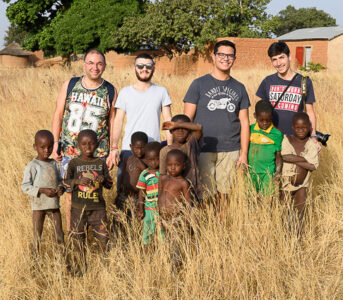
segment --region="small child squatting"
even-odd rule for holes
[[[130,147],[133,155],[125,158],[123,164],[123,171],[119,179],[118,187],[119,186],[118,194],[115,200],[115,203],[118,209],[126,211],[128,215],[130,213],[127,211],[128,201],[131,200],[131,206],[134,207],[137,205],[139,193],[139,189],[136,187],[139,177],[141,173],[147,167],[143,161],[144,155],[144,148],[148,141],[148,136],[143,132],[136,132],[132,134]]]
[[[198,160],[200,152],[200,148],[198,142],[202,134],[202,126],[199,124],[192,123],[188,116],[180,114],[173,117],[171,121],[163,123],[162,130],[168,130],[172,133],[173,143],[163,148],[160,153],[160,173],[163,175],[167,174],[166,157],[168,152],[173,149],[178,149],[185,153],[186,157],[185,166],[182,172],[182,176],[186,178],[191,184],[191,192],[195,197],[198,202],[202,202],[202,197],[203,191],[198,168]]]
[[[249,173],[251,183],[257,193],[261,193],[263,195],[271,195],[277,192],[277,183],[280,178],[282,167],[281,146],[283,138],[283,134],[279,130],[275,128],[272,122],[273,114],[273,107],[269,101],[261,100],[256,103],[254,116],[256,120],[256,123],[250,126],[250,141],[248,157]]]
[[[282,200],[285,200],[286,196],[290,196],[298,213],[299,219],[299,229],[301,232],[304,212],[307,194],[307,189],[309,186],[311,172],[317,169],[319,165],[318,152],[318,146],[309,136],[311,129],[311,124],[308,115],[302,111],[294,115],[292,122],[292,128],[296,136],[286,136],[283,141],[281,154],[284,162],[282,173],[283,180],[282,191]]]
[[[158,170],[159,166],[159,155],[161,148],[161,144],[157,142],[151,142],[145,145],[145,157],[143,161],[149,167],[140,174],[139,179],[137,183],[137,187],[139,190],[139,199],[137,215],[140,219],[144,217],[143,222],[143,226],[142,241],[144,245],[148,245],[150,242],[158,224],[158,192],[159,180],[160,174]],[[160,234],[164,240],[164,234],[161,227]]]
[[[47,130],[39,130],[35,135],[33,148],[37,151],[37,157],[30,162],[25,168],[23,181],[21,187],[24,192],[31,196],[31,205],[33,213],[32,219],[33,223],[33,236],[32,251],[37,252],[40,246],[40,242],[44,224],[45,216],[48,215],[53,225],[57,243],[63,245],[64,243],[64,234],[62,228],[62,223],[60,210],[59,197],[63,194],[64,190],[62,183],[62,179],[60,175],[59,168],[56,161],[49,158],[53,150],[54,140],[52,133]]]

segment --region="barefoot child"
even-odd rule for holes
[[[198,142],[202,134],[202,126],[199,124],[192,123],[188,116],[180,114],[173,117],[171,121],[163,123],[162,129],[168,130],[172,133],[173,143],[163,148],[160,153],[160,173],[164,175],[167,174],[166,161],[167,153],[173,149],[179,149],[186,154],[186,158],[185,167],[181,174],[191,183],[191,189],[199,203],[202,201],[202,187],[199,176],[198,163],[198,157],[200,153],[200,149]]]
[[[125,158],[123,164],[123,171],[119,179],[118,187],[119,186],[118,194],[116,198],[115,203],[118,209],[127,211],[127,202],[128,198],[132,200],[132,207],[135,207],[138,201],[138,197],[139,191],[136,186],[141,173],[146,167],[142,159],[144,158],[144,148],[148,141],[148,136],[143,132],[135,132],[131,137],[131,142],[130,147],[133,155]]]
[[[283,134],[279,130],[275,128],[272,122],[273,114],[273,107],[269,101],[260,100],[256,103],[254,116],[256,120],[256,123],[250,126],[250,141],[248,158],[250,181],[257,193],[261,193],[263,195],[270,195],[277,191],[276,183],[281,175],[282,164],[281,151],[281,146],[283,138]]]
[[[157,142],[151,142],[145,145],[145,155],[144,162],[148,167],[140,174],[139,179],[137,183],[137,187],[139,190],[139,199],[137,217],[142,219],[144,216],[143,223],[143,228],[142,241],[144,245],[148,245],[154,233],[158,219],[158,190],[159,180],[160,174],[158,170],[159,166],[159,155],[161,148],[161,144]],[[161,229],[161,234],[163,238],[165,237]]]
[[[71,221],[71,237],[73,241],[81,251],[84,251],[85,236],[89,225],[92,226],[93,235],[98,241],[102,250],[105,251],[108,241],[106,206],[102,193],[103,187],[110,189],[112,185],[112,181],[105,162],[103,159],[94,157],[94,153],[98,145],[97,135],[94,131],[87,129],[80,132],[78,136],[78,147],[81,153],[80,157],[72,159],[69,164],[65,178],[63,182],[68,189],[72,190]]]
[[[59,197],[63,194],[64,190],[62,183],[62,179],[59,172],[59,168],[55,160],[49,158],[52,152],[54,141],[52,133],[47,130],[41,130],[36,133],[33,147],[37,152],[37,157],[30,162],[26,167],[24,173],[24,177],[21,188],[26,193],[31,196],[31,205],[33,213],[33,240],[32,251],[39,251],[40,242],[44,224],[45,216],[48,215],[52,222],[54,228],[56,240],[58,244],[64,244],[64,236],[62,228],[61,214],[59,208]]]
[[[294,115],[292,122],[292,126],[295,136],[286,136],[283,141],[281,154],[284,162],[282,173],[283,183],[282,187],[283,193],[283,198],[284,200],[287,194],[292,198],[294,206],[297,210],[299,218],[299,229],[301,232],[304,211],[307,193],[307,189],[309,186],[311,172],[317,169],[319,164],[318,153],[318,146],[309,136],[312,128],[309,117],[305,112],[299,112]]]

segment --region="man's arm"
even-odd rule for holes
[[[108,134],[109,138],[109,142],[110,150],[109,154],[106,160],[106,163],[110,171],[112,169],[116,162],[116,159],[114,153],[112,152],[111,151],[113,145],[112,144],[112,133],[114,125],[114,122],[116,114],[115,104],[117,99],[117,92],[115,88],[114,92],[114,96],[110,110],[108,125],[109,130]]]
[[[53,149],[52,156],[56,161],[61,161],[62,157],[62,156],[57,154],[58,144],[59,139],[62,125],[62,121],[64,112],[66,99],[67,95],[67,91],[68,85],[70,80],[66,80],[63,84],[61,88],[56,102],[56,106],[53,118],[52,125],[52,131],[54,138],[54,145]]]
[[[306,108],[306,111],[309,117],[311,123],[312,129],[311,135],[316,135],[316,118],[314,109],[313,104],[314,103],[309,103],[311,104],[305,104]]]
[[[162,115],[164,122],[169,121],[171,120],[172,116],[171,112],[171,108],[170,105],[167,105],[162,107]],[[167,143],[168,145],[172,144],[172,136],[170,132],[168,131],[166,131],[166,135]]]
[[[237,167],[241,164],[246,164],[248,163],[247,159],[249,144],[250,135],[249,122],[248,108],[240,110],[239,114],[239,118],[241,126],[240,138],[241,142],[241,153],[237,162]]]
[[[193,121],[196,113],[197,105],[198,104],[188,103],[190,102],[185,102],[184,105],[184,114],[188,116],[191,120],[192,121]]]
[[[112,166],[113,168],[114,163],[118,164],[119,162],[119,154],[118,145],[121,134],[123,124],[125,116],[125,111],[117,107],[114,119],[112,128],[111,129],[111,135],[110,139],[111,143],[111,149],[116,148],[114,147],[118,148],[115,150],[111,150],[110,154],[110,158]],[[109,158],[107,161],[107,165],[109,165]],[[110,166],[109,169],[111,169]]]

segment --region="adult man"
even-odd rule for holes
[[[113,123],[115,112],[114,104],[116,100],[116,91],[113,86],[102,78],[102,75],[105,70],[106,64],[105,56],[99,51],[95,49],[90,49],[85,55],[83,64],[85,75],[79,78],[73,78],[64,82],[58,96],[52,126],[52,130],[54,137],[53,159],[61,162],[61,169],[62,177],[64,177],[69,161],[80,154],[77,145],[77,136],[80,131],[84,129],[91,129],[97,133],[99,144],[95,153],[96,157],[107,157],[107,165],[111,169],[115,162],[114,154],[109,152],[109,132]],[[66,214],[67,230],[70,231],[70,215],[71,193],[67,193],[66,206]],[[58,145],[58,141],[61,141],[62,147],[62,155],[57,154]]]
[[[236,51],[235,44],[227,40],[223,40],[215,44],[212,56],[213,62],[213,72],[193,81],[184,98],[184,113],[197,123],[203,125],[203,135],[200,141],[201,151],[199,159],[199,169],[203,184],[213,193],[227,194],[227,188],[231,172],[235,165],[243,164],[247,164],[247,157],[249,142],[249,122],[248,109],[250,102],[244,85],[231,77],[230,72],[236,57]]]
[[[155,85],[151,81],[155,68],[155,64],[153,59],[149,54],[141,53],[135,59],[134,68],[137,80],[133,85],[125,87],[120,91],[115,107],[117,109],[113,127],[113,141],[112,145],[116,155],[117,163],[119,159],[118,143],[120,138],[125,115],[127,120],[124,136],[122,143],[122,150],[120,156],[121,163],[126,156],[132,155],[130,148],[130,139],[132,134],[137,131],[142,131],[146,133],[149,141],[160,141],[160,119],[161,111],[164,121],[170,121],[171,117],[171,101],[167,90],[163,87]],[[122,164],[120,163],[118,169],[117,177],[121,175]],[[171,142],[171,136],[168,131],[167,136],[168,145]]]
[[[302,90],[301,85],[303,76],[293,71],[291,67],[291,63],[290,50],[286,43],[280,41],[272,43],[268,50],[268,56],[270,57],[273,67],[276,69],[277,73],[267,76],[260,85],[256,93],[256,96],[264,100],[269,100],[274,106],[286,88],[290,84],[286,91],[274,109],[273,120],[273,124],[283,133],[287,135],[294,135],[292,127],[292,118],[295,113],[303,111],[304,107],[302,99]],[[316,136],[316,119],[313,105],[315,99],[312,82],[308,77],[306,84],[307,94],[305,106],[306,110],[311,122],[312,128],[312,136]]]

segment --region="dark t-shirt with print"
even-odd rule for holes
[[[92,210],[99,210],[105,208],[105,203],[102,192],[103,188],[111,179],[108,170],[107,166],[104,160],[100,158],[95,158],[91,160],[84,160],[80,158],[74,158],[69,163],[65,178],[63,181],[63,183],[67,188],[72,190],[72,207],[79,209]],[[86,177],[93,180],[93,185],[90,187],[79,185],[74,182],[78,179],[81,179],[81,177]],[[105,179],[104,184],[100,184],[96,177],[103,176]]]
[[[301,82],[302,75],[298,74],[274,110],[273,117],[273,123],[283,134],[290,135],[294,135],[292,128],[292,119],[295,113],[304,111],[304,107],[302,99]],[[264,100],[269,100],[273,106],[289,83],[290,81],[281,78],[275,73],[265,78],[260,85],[255,95]],[[310,104],[315,102],[315,99],[312,82],[308,77],[307,79],[307,94],[306,103]]]
[[[188,90],[183,101],[197,105],[194,122],[203,125],[203,135],[199,142],[201,148],[201,152],[228,152],[235,151],[240,149],[240,121],[238,117],[240,110],[247,109],[250,105],[249,97],[243,84],[232,78],[224,81],[218,80],[209,74],[203,76],[194,80]]]

